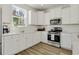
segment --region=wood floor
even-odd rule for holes
[[[72,51],[60,48],[59,48],[52,46],[49,45],[44,43],[40,43],[36,45],[23,51],[16,54],[17,55],[71,55],[72,53]]]

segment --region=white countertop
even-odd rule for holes
[[[79,33],[79,32],[71,32],[67,31],[63,31],[60,33],[65,33],[74,34]]]
[[[2,36],[13,35],[18,34],[20,33],[4,33],[6,34],[2,34]]]
[[[28,31],[26,32],[15,33],[8,33],[2,34],[2,36],[6,36],[13,35],[25,34],[29,34],[39,32],[37,31]]]
[[[13,35],[25,34],[37,33],[41,32],[39,33],[44,32],[48,32],[46,31],[26,31],[28,32],[20,33],[22,32],[18,33],[8,33],[2,34],[2,36],[6,36]],[[64,33],[73,34],[79,34],[79,32],[71,32],[63,31],[60,33]]]

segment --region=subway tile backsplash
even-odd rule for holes
[[[50,26],[46,26],[46,31],[48,31],[53,28],[56,27],[62,27],[63,32],[79,32],[79,25],[54,25]]]

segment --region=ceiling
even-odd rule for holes
[[[38,10],[45,10],[51,8],[53,8],[64,5],[65,4],[29,4],[27,5]]]

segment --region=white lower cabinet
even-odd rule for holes
[[[45,43],[48,43],[47,36],[47,32],[42,32],[42,40],[41,41]]]
[[[61,47],[67,49],[71,50],[72,48],[72,38],[73,40],[72,36],[73,38],[72,34],[66,33],[61,33]]]
[[[42,38],[44,42],[44,38],[46,40],[46,36],[48,35],[44,35],[47,33],[43,32],[44,33],[40,32],[34,32],[32,33],[28,33],[20,34],[16,34],[3,36],[3,55],[12,55],[17,53],[23,50],[33,46],[34,45],[40,42]],[[45,42],[46,42],[47,41],[45,41]]]
[[[20,35],[19,34],[15,35],[3,36],[3,54],[6,55],[10,55],[8,54],[12,55],[10,54],[15,54],[25,49],[26,49],[26,40],[23,34]]]
[[[18,50],[16,46],[17,46],[16,38],[15,40],[13,36],[6,36],[4,37],[3,38],[3,53],[4,55],[15,54]]]
[[[27,42],[26,45],[28,48],[32,46],[33,44],[33,40],[31,32],[30,34],[27,34],[26,41]]]
[[[34,45],[40,42],[39,35],[39,33],[38,32],[35,32],[31,33],[25,34],[25,39],[26,37],[25,42],[26,42],[25,45],[26,43],[26,48],[32,47]]]
[[[33,39],[33,45],[34,45],[40,42],[41,38],[40,40],[40,35],[37,31],[36,33],[34,33],[32,37]]]
[[[20,34],[20,36],[19,34],[17,38],[15,38],[17,43],[18,51],[16,52],[19,52],[25,49],[26,49],[26,40],[24,36],[24,34]]]
[[[75,35],[75,32],[73,36],[74,38],[72,41],[73,45],[72,43],[72,54],[75,55],[79,55],[79,33],[76,33]]]

